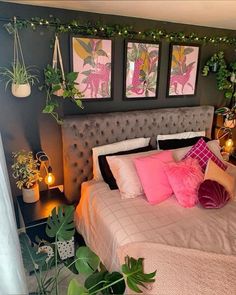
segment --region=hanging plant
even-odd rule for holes
[[[12,94],[16,97],[28,97],[31,93],[31,85],[33,85],[39,81],[37,75],[35,75],[32,67],[26,67],[25,65],[22,48],[16,23],[15,19],[15,25],[9,24],[6,27],[7,31],[14,36],[14,57],[11,69],[5,67],[0,69],[0,75],[2,76],[2,80],[6,80],[6,89],[10,83],[11,87]]]
[[[76,107],[83,108],[82,101],[80,100],[83,96],[81,92],[80,92],[78,88],[78,84],[76,81],[78,74],[77,72],[70,72],[65,74],[64,72],[62,59],[60,49],[58,37],[56,35],[55,41],[53,58],[53,62],[52,66],[48,64],[44,71],[45,83],[40,89],[46,89],[46,104],[42,112],[52,115],[55,120],[56,120],[58,124],[62,124],[63,122],[59,115],[57,111],[59,104],[58,100],[55,96],[65,99],[69,99],[76,104]],[[57,59],[59,60],[60,67],[57,67]]]
[[[208,76],[210,72],[215,72],[216,74],[216,78],[217,86],[218,90],[225,91],[224,95],[227,100],[227,104],[231,108],[235,106],[236,90],[235,86],[236,82],[236,62],[229,65],[226,62],[223,51],[221,51],[212,55],[203,68],[202,73],[203,76]],[[216,68],[216,72],[212,70]]]

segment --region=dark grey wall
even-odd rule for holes
[[[36,86],[32,88],[32,95],[28,98],[19,99],[12,96],[9,89],[5,90],[5,84],[1,81],[0,86],[0,131],[2,135],[8,166],[11,166],[11,153],[20,149],[45,150],[51,158],[54,171],[56,175],[57,184],[63,183],[63,178],[61,144],[61,133],[60,128],[51,117],[41,113],[45,100],[45,94],[39,91]],[[85,110],[79,110],[70,102],[64,103],[62,112],[66,115],[129,110],[184,106],[190,106],[202,104],[220,105],[223,101],[223,94],[216,90],[215,78],[211,76],[207,78],[199,76],[196,96],[183,98],[166,98],[167,69],[169,53],[169,46],[168,42],[162,42],[158,100],[122,101],[124,58],[124,42],[123,38],[117,38],[114,43],[115,50],[114,63],[114,97],[112,101],[96,102],[84,102]],[[230,36],[234,35],[235,31],[210,28],[133,18],[80,12],[22,5],[0,2],[0,17],[9,18],[16,16],[23,18],[30,18],[36,16],[47,17],[51,14],[65,22],[77,19],[81,21],[100,21],[104,23],[120,23],[134,26],[138,31],[156,27],[170,31],[196,32],[202,35],[225,35]],[[34,32],[29,29],[23,29],[20,33],[26,64],[36,66],[40,69],[42,78],[42,69],[52,60],[52,53],[50,46],[53,36],[53,29],[40,28]],[[3,27],[4,22],[0,22],[0,66],[9,66],[13,58],[13,40]],[[225,50],[226,57],[229,61],[235,58],[234,46],[202,46],[201,53],[200,70],[208,57],[220,49]],[[69,69],[69,48],[68,35],[64,34],[61,38],[61,45],[66,69]],[[13,195],[20,194],[15,186],[15,182],[11,179]]]

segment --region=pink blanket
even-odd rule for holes
[[[146,272],[152,272],[157,269],[155,284],[150,285],[148,289],[143,289],[145,294],[168,295],[232,295],[236,294],[236,256],[218,254],[205,252],[199,250],[187,249],[152,243],[139,242],[141,243],[134,242],[124,245],[118,249],[118,255],[121,263],[125,262],[123,258],[127,255],[131,256],[135,258],[144,257],[144,268]],[[131,291],[127,290],[127,294],[135,294]]]

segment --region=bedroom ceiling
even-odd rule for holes
[[[49,0],[42,1],[34,0],[6,0],[3,2],[12,2],[26,4],[60,8],[108,14],[145,18],[149,19],[173,22],[188,24],[192,24],[213,27],[231,29],[236,30],[236,1],[223,1],[225,0],[207,1],[204,0],[200,1],[191,0],[179,1],[175,0],[169,1],[149,1],[145,0],[141,1],[130,1],[122,0],[118,1],[114,0],[101,1],[97,0],[93,1],[92,0],[82,1],[78,0],[68,1],[57,0],[59,1]]]

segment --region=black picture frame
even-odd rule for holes
[[[168,70],[167,84],[166,91],[166,96],[169,98],[175,97],[179,97],[196,96],[197,90],[197,85],[199,70],[200,54],[201,48],[200,44],[190,43],[185,43],[177,42],[175,43],[170,43],[169,57]],[[183,92],[186,84],[190,88],[187,92]],[[193,69],[195,73],[192,78],[188,77]],[[194,54],[197,54],[197,57],[194,58]],[[189,82],[190,78],[193,80]],[[195,83],[189,83],[193,81]],[[175,73],[175,76],[172,74]],[[194,50],[191,52],[189,51]],[[175,64],[175,66],[172,65]]]
[[[113,86],[114,74],[114,61],[113,63],[114,55],[114,40],[111,38],[107,38],[96,36],[72,35],[70,35],[70,67],[71,71],[79,72],[79,76],[78,74],[79,79],[79,83],[78,88],[82,93],[85,96],[81,98],[82,101],[87,101],[85,102],[94,101],[109,101],[113,100],[113,96],[114,90]],[[102,75],[105,73],[102,73],[102,69],[96,70],[93,73],[95,77],[96,74],[97,81],[87,83],[91,85],[85,85],[85,87],[81,86],[84,84],[87,84],[82,82],[83,80],[87,78],[85,76],[80,82],[80,78],[83,72],[90,71],[87,69],[81,69],[76,66],[75,65],[74,59],[75,49],[73,45],[74,38],[78,39],[82,39],[108,41],[110,42],[110,68],[109,83],[110,87],[109,96],[105,97],[96,97],[96,92],[94,96],[92,87],[94,87],[98,85],[102,87],[104,86],[106,82],[105,77],[103,79]],[[85,95],[85,90],[87,86],[90,91],[90,96]],[[100,51],[100,57],[104,57],[104,52]],[[101,63],[100,63],[103,67],[105,65]],[[89,57],[89,52],[87,52],[87,53]],[[85,48],[83,48],[83,49],[85,52]],[[89,75],[87,75],[88,79]],[[96,85],[93,83],[97,83]]]
[[[161,57],[160,59],[161,51],[161,42],[154,41],[132,40],[127,39],[124,43],[125,48],[124,49],[125,56],[124,59],[124,63],[123,86],[123,100],[148,100],[157,99],[158,97],[160,69],[160,63]],[[141,83],[143,83],[143,89],[140,91],[140,85],[141,84],[137,85],[138,82],[140,83],[140,70],[139,72],[138,79],[139,81],[137,81],[137,77],[136,79],[136,83],[135,89],[134,86],[132,92],[135,93],[127,96],[127,91],[129,91],[131,85],[127,85],[127,79],[130,79],[127,77],[130,67],[129,58],[131,57],[127,55],[130,54],[128,51],[131,44],[137,45],[138,44],[150,45],[150,49],[152,45],[152,47],[157,47],[156,66],[154,62],[155,54],[154,52],[153,55],[151,62],[153,63],[153,67],[157,70],[155,72],[156,76],[155,83],[151,83],[154,84],[155,90],[154,95],[148,96],[150,95],[145,95],[146,91],[151,92],[146,89],[147,90],[143,90],[145,85],[143,81]],[[133,72],[135,72],[135,69],[138,65],[138,61],[136,56],[132,61],[134,69]],[[150,63],[148,59],[149,65],[146,65],[146,67],[150,66]],[[133,75],[132,80],[135,80],[135,77]],[[149,52],[150,53],[155,50],[154,49]],[[144,50],[144,53],[147,57],[147,52],[146,54]],[[143,62],[143,67],[145,63]],[[144,93],[145,96],[143,96]]]

